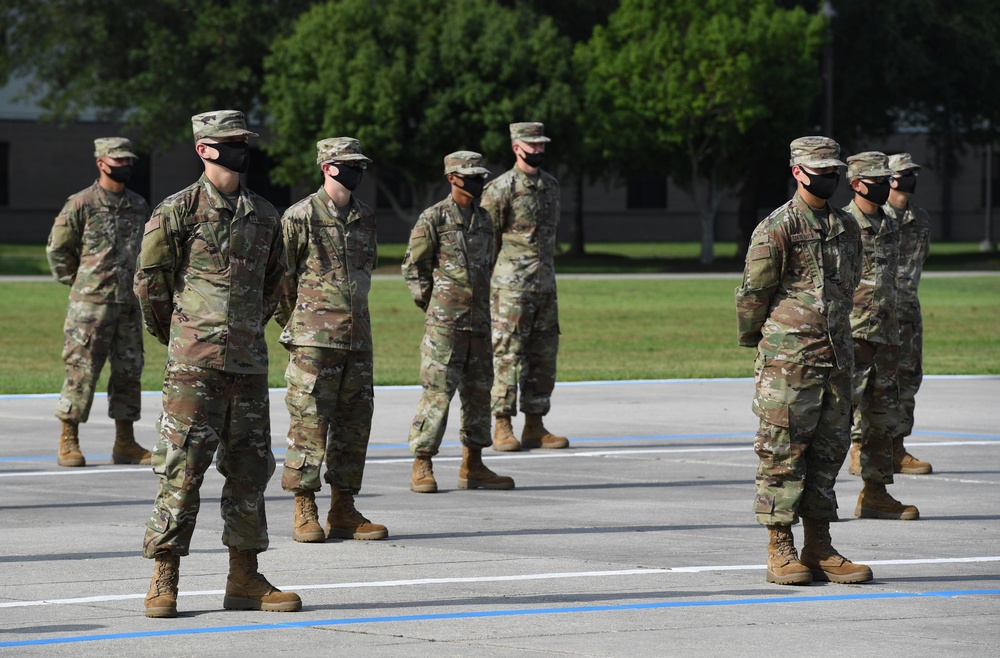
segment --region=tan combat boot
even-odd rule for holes
[[[497,416],[492,445],[493,450],[502,452],[515,451],[520,451],[521,446],[513,432],[510,416]]]
[[[306,543],[321,542],[325,541],[326,535],[322,527],[318,522],[318,511],[315,499],[315,493],[310,491],[295,494],[295,505],[292,537],[294,541]]]
[[[377,540],[387,538],[389,533],[384,525],[373,523],[365,517],[356,509],[353,495],[348,491],[340,491],[333,489],[331,496],[331,507],[327,517],[326,529],[328,537],[334,538],[364,540]]]
[[[548,449],[562,449],[569,447],[569,440],[565,437],[557,436],[552,434],[545,428],[540,414],[525,414],[526,423],[522,432],[521,442],[522,448],[527,449],[539,448]]]
[[[855,512],[857,518],[887,519],[894,520],[919,520],[919,511],[915,506],[903,504],[895,499],[888,493],[884,484],[877,484],[869,482],[865,482],[859,496]]]
[[[805,534],[804,546],[800,554],[800,562],[810,570],[814,581],[827,581],[837,583],[857,583],[870,581],[873,577],[871,569],[867,565],[856,564],[840,555],[832,545],[829,529],[830,522],[826,520],[803,518]]]
[[[797,585],[808,584],[812,582],[811,570],[800,563],[794,545],[794,540],[790,526],[768,525],[769,541],[767,548],[768,554],[766,578],[766,582],[787,585]]]
[[[291,612],[300,611],[302,606],[300,597],[292,592],[282,592],[269,583],[265,577],[258,572],[257,550],[242,552],[230,547],[229,551],[230,571],[227,581],[224,600],[224,608],[232,610],[259,610],[273,612]]]
[[[153,618],[173,618],[177,616],[177,602],[179,575],[179,556],[173,555],[156,555],[154,573],[149,590],[145,598],[145,616]]]
[[[413,465],[411,477],[411,490],[418,493],[436,493],[438,489],[437,483],[433,473],[431,457],[427,456],[416,456]]]
[[[80,449],[78,431],[78,423],[71,421],[62,420],[62,431],[58,451],[57,465],[71,467],[81,467],[86,465],[85,459]]]
[[[848,462],[848,473],[857,476],[861,477],[860,454],[860,442],[852,441],[849,453]]]
[[[116,430],[115,441],[112,452],[113,464],[132,464],[149,465],[151,458],[151,453],[136,442],[134,437],[133,422],[128,420],[115,420]]]
[[[932,472],[932,467],[930,463],[917,459],[906,451],[903,437],[898,437],[893,440],[893,464],[895,473],[910,474],[928,474]]]
[[[506,490],[513,489],[515,485],[512,478],[498,475],[486,467],[482,461],[481,448],[473,448],[463,445],[463,460],[460,467],[458,485],[458,489],[472,489],[479,488],[495,490]]]

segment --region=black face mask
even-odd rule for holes
[[[521,156],[523,161],[529,166],[535,168],[540,167],[544,159],[544,153],[532,153],[522,152]]]
[[[862,197],[875,204],[881,206],[888,200],[890,188],[888,181],[880,184],[864,181],[861,182],[867,187],[867,193],[859,193]]]
[[[910,194],[914,193],[917,181],[917,176],[903,176],[895,179],[897,184],[896,191],[903,193]]]
[[[806,191],[820,199],[828,199],[832,197],[839,185],[840,177],[839,172],[833,172],[825,174],[817,174],[808,172],[803,170],[802,173],[809,177],[810,183],[802,185]]]
[[[459,176],[458,179],[462,182],[461,189],[470,194],[473,198],[477,199],[481,196],[485,183],[485,177],[481,176]]]
[[[207,144],[218,151],[218,158],[208,160],[222,167],[234,172],[240,173],[244,173],[248,170],[249,164],[249,144],[246,142],[222,142]]]
[[[351,191],[357,188],[363,178],[364,169],[360,167],[343,164],[333,163],[338,169],[338,174],[329,176],[334,180],[341,184],[347,189]]]
[[[132,172],[132,165],[113,166],[108,165],[110,170],[107,175],[115,182],[123,184],[129,180]]]

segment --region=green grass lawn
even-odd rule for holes
[[[561,347],[559,357],[559,380],[566,381],[662,378],[743,377],[752,375],[753,350],[736,347],[733,291],[739,277],[730,279],[658,280],[564,280],[560,282]],[[925,321],[925,371],[929,374],[1000,374],[1000,277],[925,278],[921,290]],[[5,348],[0,352],[0,394],[58,392],[62,382],[62,328],[69,289],[54,282],[6,282],[0,285],[0,330]],[[375,380],[378,385],[417,384],[423,316],[410,300],[405,284],[400,280],[376,280],[370,293],[375,346]],[[143,390],[160,390],[165,348],[147,335]],[[269,382],[272,387],[284,387],[285,350],[277,343],[278,327],[272,322],[267,329],[271,355]],[[106,371],[98,390],[105,390]]]
[[[693,242],[646,242],[642,243],[589,243],[584,256],[576,257],[563,254],[556,257],[556,268],[559,273],[638,273],[661,272],[742,272],[744,255],[736,253],[736,244],[732,242],[718,242],[715,246],[716,262],[709,266],[702,266],[699,261],[700,244]],[[962,271],[983,270],[1000,270],[1000,252],[985,254],[979,252],[976,242],[933,243],[926,269],[931,271],[954,270]],[[43,245],[18,245],[0,244],[0,275],[50,275]],[[406,244],[379,244],[379,273],[399,273]],[[568,245],[562,244],[563,253],[568,250]]]

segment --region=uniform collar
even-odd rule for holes
[[[811,228],[820,232],[828,239],[835,237],[845,230],[841,222],[837,220],[828,201],[823,209],[816,209],[805,202],[800,195],[796,192],[792,200],[793,204],[801,213],[805,218],[807,223]]]
[[[208,198],[212,207],[218,210],[231,210],[223,194],[218,190],[204,172],[198,182],[203,191]],[[246,187],[241,183],[239,187],[239,195],[233,219],[254,214],[255,207]]]
[[[352,192],[347,208],[347,217],[340,216],[340,210],[325,190],[321,185],[317,193],[317,199],[322,207],[329,213],[331,217],[337,218],[346,224],[360,219],[360,212],[357,201]]]

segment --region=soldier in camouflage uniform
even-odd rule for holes
[[[143,555],[157,561],[145,604],[147,617],[175,617],[180,557],[188,554],[200,503],[199,487],[217,451],[217,469],[225,478],[220,504],[224,525],[222,543],[229,547],[229,572],[223,604],[226,609],[299,610],[302,603],[296,594],[277,590],[258,572],[257,555],[269,546],[263,493],[276,465],[271,450],[267,379],[268,355],[263,328],[277,306],[285,263],[279,216],[272,205],[240,184],[240,174],[248,169],[249,131],[242,111],[222,110],[192,116],[195,150],[204,163],[204,173],[196,183],[162,201],[146,225],[134,284],[146,329],[168,348],[163,389],[163,410],[158,423],[160,438],[152,457],[153,470],[160,476],[160,488],[146,529]]]
[[[450,402],[457,389],[460,395],[462,412],[460,438],[463,445],[463,459],[459,473],[458,488],[513,489],[515,484],[511,478],[497,475],[483,464],[481,451],[491,444],[489,394],[493,374],[489,341],[489,275],[495,258],[493,228],[490,216],[477,203],[489,171],[483,167],[481,154],[459,150],[444,157],[444,173],[451,187],[450,196],[422,212],[412,231],[402,266],[402,272],[416,305],[425,312],[425,334],[422,342],[421,377],[423,392],[408,438],[411,451],[415,456],[411,478],[411,490],[418,493],[435,493],[438,489],[432,468],[432,457],[437,454],[445,431]]]
[[[287,209],[281,221],[288,269],[274,320],[284,328],[279,339],[289,351],[286,403],[291,418],[281,486],[296,496],[292,540],[304,542],[321,542],[329,537],[368,540],[388,537],[386,526],[370,522],[355,509],[354,499],[361,487],[374,407],[373,386],[372,336],[368,302],[372,273],[377,257],[375,212],[352,194],[370,161],[356,139],[341,137],[317,142],[317,162],[324,176],[322,188]],[[326,458],[327,469],[324,478],[331,486],[331,505],[325,529],[319,525],[315,493],[321,489],[320,470]]]
[[[910,154],[900,153],[889,156],[889,168],[894,171],[888,202],[883,206],[884,212],[899,223],[900,237],[897,282],[897,313],[900,335],[900,347],[898,377],[899,417],[893,439],[893,471],[908,474],[925,474],[933,472],[931,464],[916,458],[905,449],[904,440],[913,430],[915,397],[922,381],[922,320],[918,291],[923,265],[929,253],[931,224],[928,213],[912,201],[911,197],[915,190],[920,166],[914,163]]]
[[[857,444],[860,472],[864,482],[854,514],[860,518],[915,520],[920,517],[916,507],[900,503],[887,492],[886,485],[893,483],[892,442],[897,426],[898,388],[897,375],[900,336],[896,312],[899,225],[881,209],[888,198],[893,171],[888,167],[888,157],[881,152],[869,151],[848,157],[848,178],[856,196],[845,210],[853,216],[861,228],[863,251],[862,277],[854,295],[851,326],[854,343],[853,402],[860,440]]]
[[[555,382],[559,334],[558,311],[554,259],[560,210],[560,189],[557,179],[540,168],[547,141],[542,122],[523,122],[510,124],[510,134],[516,162],[513,168],[490,183],[483,196],[482,207],[492,216],[498,256],[491,280],[492,300],[492,330],[494,377],[492,392],[492,413],[497,418],[492,448],[503,451],[537,448],[556,449],[569,447],[567,438],[554,435],[545,428],[542,418],[549,412],[551,396]],[[526,419],[520,443],[514,435],[511,419],[516,414],[519,379],[521,390],[521,409]]]
[[[66,365],[66,376],[56,413],[62,424],[57,463],[62,466],[85,466],[85,459],[79,445],[79,425],[88,420],[98,379],[106,361],[111,360],[108,387],[109,416],[115,420],[116,432],[112,458],[115,464],[149,464],[150,453],[135,442],[132,424],[140,418],[143,351],[141,314],[131,284],[142,236],[142,227],[149,215],[149,206],[141,196],[125,187],[136,155],[130,151],[132,142],[122,137],[96,138],[94,155],[100,178],[90,187],[70,197],[56,219],[49,237],[46,252],[53,277],[72,288],[64,329],[65,337],[62,357]]]
[[[797,183],[797,194],[758,225],[751,237],[742,284],[735,290],[739,346],[756,347],[754,411],[760,420],[754,447],[759,457],[754,508],[758,521],[770,530],[766,581],[781,584],[805,584],[818,580],[846,583],[870,581],[871,569],[843,558],[832,545],[828,525],[837,519],[835,481],[848,450],[850,428],[852,347],[849,321],[853,292],[859,278],[861,249],[858,225],[852,218],[826,201],[835,192],[839,178],[839,146],[828,137],[801,137],[790,143],[792,174]],[[806,536],[801,556],[796,554],[791,527],[801,516]]]

